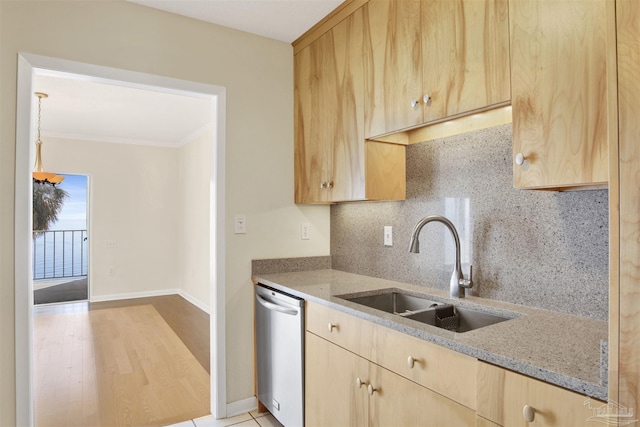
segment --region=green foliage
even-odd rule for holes
[[[58,220],[58,216],[63,207],[65,199],[69,198],[69,193],[61,188],[46,184],[42,184],[33,182],[33,231],[46,231]]]

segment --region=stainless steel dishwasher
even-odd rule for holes
[[[258,399],[271,413],[276,419],[286,427],[304,426],[304,300],[259,284],[254,286],[256,302],[255,307]]]

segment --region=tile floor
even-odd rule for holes
[[[252,412],[224,419],[217,420],[211,415],[171,425],[166,427],[227,427],[231,426],[238,427],[283,427],[269,412],[259,413],[256,411],[252,411]]]

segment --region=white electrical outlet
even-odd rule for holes
[[[392,240],[392,226],[384,226],[384,246],[391,246],[393,245]]]
[[[116,275],[116,271],[115,266],[109,266],[108,271],[108,275],[110,276],[114,276]]]
[[[310,240],[310,224],[308,223],[302,223],[301,226],[301,240]]]
[[[117,241],[115,240],[104,240],[104,247],[107,248],[116,248],[117,246]]]
[[[235,216],[235,223],[234,221],[235,227],[234,226],[235,231],[235,234],[246,234],[247,232],[246,215],[243,214],[239,214]]]

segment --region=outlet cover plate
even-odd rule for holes
[[[392,226],[384,226],[384,246],[391,246],[393,245],[392,238]]]

